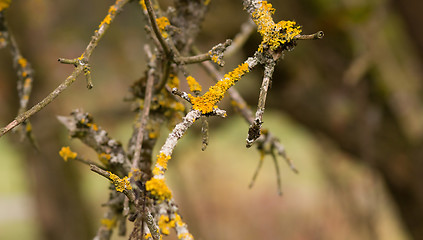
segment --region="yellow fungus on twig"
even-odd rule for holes
[[[77,157],[77,153],[71,151],[69,146],[65,147],[62,147],[60,151],[59,150],[59,154],[64,160],[66,163],[68,160],[69,159],[75,159]]]

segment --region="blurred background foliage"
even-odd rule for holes
[[[300,172],[297,176],[281,161],[283,196],[277,196],[275,170],[269,156],[266,160],[253,189],[247,188],[259,160],[259,153],[254,148],[244,149],[248,126],[230,107],[228,98],[221,103],[222,108],[228,110],[228,119],[211,118],[209,148],[202,152],[198,125],[190,130],[177,146],[167,174],[177,202],[192,233],[198,239],[420,239],[423,235],[423,147],[422,140],[423,128],[422,83],[423,33],[419,25],[423,20],[417,9],[423,9],[422,2],[417,0],[287,0],[271,2],[276,9],[275,20],[295,20],[302,25],[304,33],[325,32],[324,40],[302,42],[280,62],[274,76],[263,124],[280,138]],[[82,156],[96,160],[96,155],[77,140],[70,140],[64,128],[56,119],[56,115],[68,115],[74,108],[82,108],[93,115],[97,123],[125,145],[131,133],[134,116],[124,98],[131,83],[142,76],[146,67],[143,46],[147,41],[144,30],[145,21],[137,4],[133,2],[118,16],[92,56],[91,61],[94,88],[88,91],[82,77],[50,105],[32,118],[34,132],[41,150],[37,152],[26,142],[20,142],[16,134],[9,134],[0,139],[0,239],[89,239],[94,235],[103,211],[101,205],[107,197],[108,182],[89,171],[88,167],[74,162],[64,163],[58,155],[61,146],[68,145]],[[30,105],[36,104],[71,73],[73,67],[56,62],[59,57],[73,58],[80,56],[113,1],[62,1],[29,0],[13,2],[7,13],[8,24],[24,55],[35,69],[35,80]],[[196,43],[202,51],[207,51],[216,44],[234,36],[247,18],[240,1],[211,0],[209,12]],[[4,48],[0,53],[0,125],[5,126],[16,114],[18,107],[16,88],[16,75],[9,52]],[[262,75],[260,68],[246,76],[236,87],[255,110]],[[254,33],[240,52],[226,59],[225,71],[232,69],[255,51],[260,41],[260,36]],[[196,66],[190,66],[190,70],[204,88],[212,84],[206,73]],[[157,150],[166,138],[168,129],[164,127]],[[172,1],[159,1],[164,6],[172,5]]]

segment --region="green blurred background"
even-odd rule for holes
[[[294,174],[280,157],[283,197],[277,195],[276,177],[272,159],[268,156],[253,188],[247,189],[261,154],[254,148],[244,148],[248,125],[238,114],[230,109],[229,99],[225,99],[219,106],[229,111],[226,119],[210,118],[210,144],[206,152],[201,151],[200,128],[196,124],[178,144],[169,165],[168,180],[185,222],[196,239],[422,239],[418,229],[423,227],[422,150],[422,60],[422,39],[415,22],[423,18],[412,9],[419,9],[420,1],[370,0],[290,0],[272,2],[276,9],[275,20],[296,20],[303,28],[303,33],[325,32],[324,40],[299,42],[294,51],[287,53],[275,72],[264,118],[264,126],[280,139],[301,174]],[[145,21],[135,1],[125,7],[95,50],[91,60],[94,89],[87,90],[82,77],[46,108],[31,119],[41,152],[37,152],[26,142],[20,142],[17,134],[10,133],[0,140],[0,239],[90,239],[95,233],[105,208],[100,207],[108,198],[108,182],[77,162],[63,162],[58,153],[61,146],[69,146],[81,156],[96,160],[96,154],[77,140],[71,140],[57,120],[56,115],[68,115],[74,108],[82,108],[93,115],[97,123],[125,145],[130,137],[135,114],[130,111],[130,104],[123,101],[130,85],[144,74],[146,67],[143,46],[147,42],[144,30]],[[35,70],[35,80],[30,105],[37,103],[73,72],[72,66],[57,63],[59,57],[72,58],[80,56],[113,1],[63,1],[29,0],[14,1],[7,13],[8,24],[22,51]],[[233,38],[247,18],[240,1],[211,0],[209,11],[196,44],[203,52],[228,38]],[[9,51],[1,49],[0,57],[0,125],[4,126],[13,119],[18,108],[15,73]],[[262,71],[258,69],[249,74],[236,85],[254,111],[257,101]],[[226,59],[225,71],[230,70],[254,52],[260,42],[259,34],[254,33],[240,52]],[[205,88],[213,83],[200,67],[193,66],[189,69]],[[168,128],[163,129],[156,153],[167,136]],[[172,5],[172,1],[159,1],[163,7]],[[168,239],[177,239],[173,232]],[[126,239],[115,235],[114,239]]]

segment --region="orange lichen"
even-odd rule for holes
[[[201,111],[203,115],[204,114],[211,113],[215,107],[218,102],[223,98],[226,91],[238,81],[240,80],[243,75],[249,71],[249,66],[247,63],[243,63],[236,68],[231,72],[224,75],[224,78],[213,86],[211,86],[207,92],[203,96],[195,97],[190,94],[188,95],[190,99],[193,106],[193,109]]]
[[[110,174],[109,178],[113,183],[114,184],[117,191],[122,192],[125,190],[131,190],[132,188],[132,186],[131,186],[127,176],[126,176],[123,178],[122,179],[118,176],[114,174],[109,172]]]
[[[152,178],[152,179],[146,182],[146,190],[148,191],[160,201],[167,200],[171,198],[172,196],[172,194],[170,190],[166,184],[164,179],[162,179]]]
[[[201,92],[202,88],[201,85],[197,82],[195,78],[191,76],[189,76],[186,78],[190,91],[193,92]]]
[[[301,33],[301,27],[297,25],[295,21],[281,21],[276,24],[273,20],[271,15],[276,11],[269,2],[268,4],[267,1],[262,1],[260,6],[257,10],[253,12],[252,16],[254,21],[258,27],[258,31],[261,35],[263,39],[259,47],[258,51],[262,52],[264,48],[268,48],[273,51],[277,49],[282,45],[292,41],[293,38]]]
[[[170,25],[170,24],[169,20],[165,17],[159,17],[161,18],[157,18],[156,21],[159,28],[160,32],[165,39],[166,37],[167,39],[168,35],[165,30],[166,26]]]

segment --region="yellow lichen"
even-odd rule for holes
[[[86,125],[95,131],[98,131],[98,126],[96,124],[92,123],[87,123]]]
[[[25,58],[21,57],[20,57],[18,61],[18,64],[23,68],[25,68],[27,65],[27,60]]]
[[[112,219],[104,218],[100,220],[101,225],[106,227],[109,230],[113,229],[116,225],[116,219],[115,217]]]
[[[108,9],[108,13],[101,23],[100,22],[99,28],[103,27],[101,26],[105,24],[110,24],[110,23],[112,20],[112,15],[115,15],[116,14],[116,10],[117,10],[114,5],[110,6],[109,11]]]
[[[190,94],[188,95],[190,99],[194,109],[200,111],[204,114],[211,113],[215,107],[216,104],[221,100],[228,89],[241,79],[241,78],[245,73],[249,72],[249,67],[247,63],[243,63],[236,68],[231,72],[225,74],[224,78],[213,86],[211,86],[207,92],[203,96],[195,97]]]
[[[211,60],[216,63],[219,64],[221,64],[221,62],[218,56],[216,55],[211,55]]]
[[[189,233],[182,233],[177,235],[178,239],[192,239],[192,240],[194,239],[192,235]]]
[[[152,234],[151,233],[147,233],[144,237],[144,239],[147,239],[152,238]]]
[[[163,179],[152,178],[152,179],[146,182],[146,190],[150,192],[153,196],[157,197],[159,201],[167,200],[171,198],[172,196],[172,194],[170,190]]]
[[[69,146],[65,147],[62,147],[60,151],[59,150],[59,154],[64,160],[66,163],[68,160],[69,159],[75,159],[77,157],[77,153],[71,151]]]
[[[156,139],[158,136],[157,132],[149,132],[148,135],[150,139]]]
[[[168,216],[162,215],[161,215],[158,222],[158,225],[162,234],[167,235],[169,235],[170,231],[170,229],[175,227],[175,220],[170,220]]]
[[[254,21],[258,27],[258,31],[262,37],[262,41],[259,47],[258,51],[262,52],[264,48],[268,48],[273,51],[277,49],[282,45],[292,41],[293,38],[301,33],[301,27],[297,25],[295,21],[281,21],[276,24],[273,20],[271,15],[276,11],[269,2],[268,4],[267,1],[262,1],[260,6],[257,10],[253,12],[252,16]]]
[[[175,74],[171,74],[170,73],[169,78],[167,85],[168,85],[170,89],[176,88],[180,88],[179,87],[180,82],[178,76],[174,75]]]
[[[164,173],[165,172],[158,167],[154,167],[153,172],[152,170],[153,175],[163,175]]]
[[[145,1],[144,0],[140,0],[139,2],[142,7],[144,11],[148,9],[147,8],[145,4]]]
[[[165,31],[166,26],[170,25],[170,24],[169,20],[165,17],[159,17],[161,18],[157,18],[156,21],[159,28],[160,32],[165,39],[166,37],[167,39],[168,35]]]
[[[32,126],[30,122],[28,121],[26,124],[26,130],[25,128],[26,132],[31,132],[32,130]]]
[[[202,88],[201,85],[197,82],[195,78],[191,76],[189,76],[186,78],[190,91],[193,92],[201,92]]]
[[[26,78],[24,81],[24,88],[26,88],[30,87],[31,82],[32,82],[31,78]]]
[[[132,186],[131,186],[127,176],[126,176],[123,178],[122,179],[118,176],[114,174],[109,172],[110,174],[109,178],[113,183],[114,184],[117,191],[122,192],[125,190],[131,190],[132,188]]]
[[[159,154],[161,155],[157,155],[157,161],[156,166],[159,166],[165,170],[167,170],[167,164],[168,160],[172,157],[162,153]]]
[[[98,153],[98,158],[100,161],[102,163],[107,166],[109,163],[110,158],[111,160],[111,155],[106,153],[100,153],[99,155]]]
[[[9,8],[11,1],[12,0],[0,0],[0,11],[2,11],[8,8]]]

